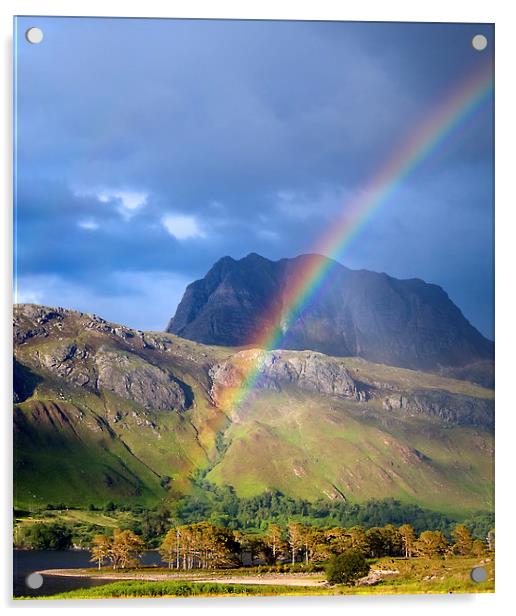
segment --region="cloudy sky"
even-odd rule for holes
[[[239,259],[252,251],[273,259],[306,253],[397,147],[466,75],[476,71],[493,51],[492,26],[454,25],[44,18],[17,18],[16,69],[16,300],[81,309],[141,329],[163,329],[174,311],[187,283],[204,275],[214,262],[226,254]],[[400,278],[418,277],[442,285],[472,323],[488,336],[493,337],[492,101],[488,101],[459,125],[387,199],[339,258],[348,267],[383,271]],[[43,43],[31,46],[23,37],[28,27],[36,25],[44,31]],[[472,48],[470,39],[479,32],[488,36],[488,48],[480,53]]]

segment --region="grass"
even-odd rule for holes
[[[114,435],[102,422],[98,422],[93,411],[62,401],[34,400],[17,406],[15,413],[15,466],[16,472],[15,501],[18,506],[31,509],[46,503],[89,504],[102,504],[109,500],[137,500],[142,503],[152,503],[165,494],[159,484],[159,477],[129,451],[123,442]]]
[[[346,588],[342,591],[348,594],[411,594],[434,593],[487,593],[494,592],[494,564],[492,560],[481,563],[488,571],[488,581],[481,583],[476,583],[471,580],[470,573],[472,569],[480,564],[479,559],[462,557],[453,557],[445,559],[431,558],[415,558],[411,559],[391,558],[382,558],[375,562],[373,568],[388,570],[399,570],[398,574],[387,578],[374,587],[366,587]]]
[[[159,581],[148,582],[133,580],[129,580],[90,588],[71,591],[41,598],[49,599],[89,599],[112,598],[147,598],[211,596],[260,596],[311,595],[321,595],[336,594],[330,589],[298,586],[235,584],[229,584],[205,582]],[[31,599],[34,597],[21,597],[27,599]]]
[[[20,527],[32,525],[36,523],[41,523],[50,524],[58,522],[68,524],[83,524],[94,525],[108,529],[118,528],[135,520],[137,518],[130,512],[118,512],[110,514],[100,511],[91,511],[76,509],[61,509],[59,510],[45,510],[38,513],[31,513],[23,516],[15,515],[15,524]]]
[[[40,381],[31,398],[15,406],[15,502],[18,507],[31,510],[39,508],[47,503],[66,503],[72,506],[103,505],[110,500],[151,506],[170,496],[176,497],[189,493],[192,489],[190,478],[196,470],[208,465],[210,452],[215,451],[215,437],[226,419],[225,415],[210,405],[206,395],[206,362],[227,358],[229,350],[207,347],[166,334],[151,334],[169,343],[168,351],[147,350],[143,353],[136,337],[121,347],[120,339],[84,328],[88,318],[72,312],[64,322],[62,331],[43,339],[35,337],[17,349],[19,361],[31,368]],[[106,390],[100,396],[85,388],[77,388],[38,366],[37,353],[44,355],[72,341],[94,349],[102,345],[104,349],[129,357],[131,362],[143,367],[148,363],[168,369],[192,388],[197,403],[185,413],[146,411]],[[160,477],[165,475],[172,478],[171,490],[167,492],[160,487]]]

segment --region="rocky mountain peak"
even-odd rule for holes
[[[415,369],[438,370],[493,360],[493,343],[481,335],[468,321],[442,288],[419,279],[399,280],[386,274],[362,270],[351,270],[333,261],[331,278],[320,289],[317,300],[299,313],[279,343],[280,348],[296,350],[308,349],[336,356],[358,356],[372,361]],[[197,342],[227,346],[250,346],[258,340],[261,331],[274,324],[267,321],[269,315],[288,308],[287,301],[290,289],[308,259],[312,259],[317,255],[301,255],[295,258],[270,261],[254,252],[239,260],[226,257],[217,262],[204,278],[196,281],[188,286],[167,331]],[[318,255],[322,266],[328,259]]]

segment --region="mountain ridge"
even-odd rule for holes
[[[495,345],[474,328],[441,287],[416,278],[400,280],[387,274],[351,269],[320,255],[304,255],[272,261],[254,252],[241,259],[224,257],[216,262],[204,277],[188,285],[174,315],[165,331],[202,343],[229,346],[251,346],[260,338],[258,333],[274,326],[268,315],[279,314],[289,307],[283,305],[295,278],[300,274],[308,259],[321,259],[321,265],[333,267],[332,277],[324,283],[316,301],[303,310],[289,327],[279,347],[288,349],[319,351],[329,355],[362,357],[371,361],[410,368],[436,371],[493,361]],[[491,380],[487,375],[483,382]]]

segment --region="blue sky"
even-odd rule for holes
[[[17,299],[84,310],[141,329],[164,329],[188,283],[204,274],[224,254],[239,258],[253,251],[275,260],[307,252],[398,143],[466,75],[477,69],[492,52],[494,32],[490,25],[454,24],[405,24],[36,18],[23,17],[16,20],[17,137],[16,142],[16,253]],[[349,267],[383,271],[400,278],[418,277],[442,286],[476,328],[493,338],[493,236],[492,100],[461,125],[390,196],[340,258]],[[40,45],[31,45],[23,39],[27,27],[41,26],[46,36]],[[470,39],[480,32],[490,41],[485,52],[474,51]]]

